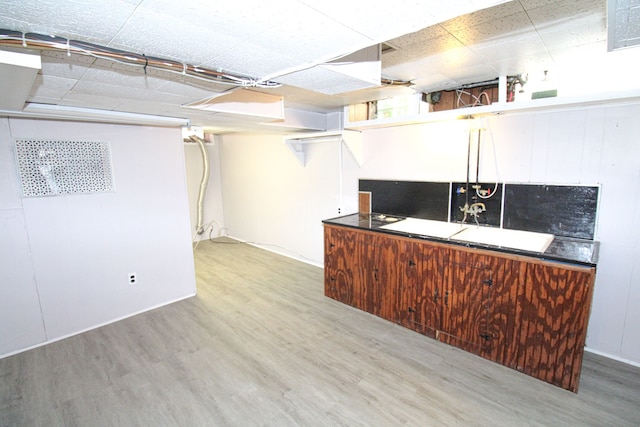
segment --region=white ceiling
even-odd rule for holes
[[[252,90],[283,96],[285,108],[325,113],[340,110],[344,105],[407,93],[452,89],[462,85],[535,70],[560,69],[579,63],[607,62],[606,0],[469,0],[452,2],[443,0],[346,1],[342,0],[282,0],[268,1],[246,0],[240,3],[200,0],[114,0],[107,2],[84,0],[3,0],[0,12],[0,29],[30,33],[49,34],[154,57],[164,58],[237,75],[283,83],[279,88],[256,88]],[[28,98],[29,102],[102,109],[189,118],[193,124],[223,131],[260,129],[256,121],[240,116],[187,109],[183,105],[229,90],[229,86],[150,68],[144,72],[143,68],[76,54],[68,56],[66,52],[42,51],[42,67]],[[317,88],[328,83],[326,74],[312,67],[384,41],[396,49],[381,56],[382,78],[412,81],[412,88],[363,85],[368,87],[334,95],[317,92]]]

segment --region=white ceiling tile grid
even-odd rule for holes
[[[392,3],[366,0],[279,0],[269,1],[247,0],[241,3],[199,0],[115,0],[108,2],[68,0],[4,0],[0,9],[0,29],[55,35],[253,78],[268,78],[285,84],[280,88],[254,90],[284,97],[285,106],[320,112],[341,111],[345,104],[367,101],[406,93],[449,89],[507,74],[519,74],[535,68],[569,67],[587,61],[606,62],[607,0],[462,0],[454,2],[443,0],[397,0]],[[93,108],[119,109],[140,113],[167,114],[190,118],[194,124],[236,130],[242,127],[243,117],[236,119],[185,109],[181,105],[230,90],[231,86],[160,70],[132,66],[75,54],[70,57],[64,52],[42,51],[42,69],[27,101]],[[342,75],[317,65],[381,42],[386,42],[397,50],[381,55],[381,77],[414,82],[413,88],[372,86],[350,75]],[[638,39],[640,0],[618,0],[627,40]],[[256,129],[261,125],[245,118],[245,128]]]

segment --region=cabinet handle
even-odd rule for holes
[[[448,299],[449,291],[446,291],[444,297],[444,302],[445,306],[448,306]]]
[[[409,266],[412,267],[416,265],[416,264],[413,260],[409,260]]]
[[[408,312],[410,313],[414,313],[416,310],[411,307],[408,307]]]
[[[439,291],[437,287],[436,287],[434,291],[433,299],[434,303],[438,304],[437,303],[437,301],[439,297]]]
[[[490,334],[486,333],[482,334],[482,333],[478,335],[483,339],[485,340],[483,341],[488,341],[492,338]]]
[[[483,283],[489,286],[492,286],[493,284],[493,283],[492,279],[486,279],[488,280],[484,280]]]
[[[335,247],[335,244],[331,243],[329,243],[329,247],[331,248]]]

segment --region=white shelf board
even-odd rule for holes
[[[305,145],[313,143],[334,142],[343,143],[358,165],[361,166],[363,159],[363,152],[362,135],[359,131],[349,130],[335,130],[337,131],[317,132],[312,132],[288,135],[284,137],[284,141],[292,152],[304,167],[306,160]]]
[[[640,89],[631,89],[631,90],[567,97],[559,97],[536,99],[528,101],[504,102],[498,102],[488,105],[455,109],[394,118],[386,118],[353,122],[346,121],[344,129],[357,130],[363,130],[444,121],[466,118],[470,116],[477,117],[495,114],[526,112],[532,111],[569,109],[597,105],[606,105],[640,101]],[[345,107],[344,117],[349,117],[348,112],[349,107]]]

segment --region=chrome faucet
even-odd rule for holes
[[[485,204],[478,202],[479,203],[474,203],[469,206],[467,202],[463,207],[460,207],[460,209],[464,214],[463,218],[462,223],[465,223],[468,215],[472,216],[479,227],[478,215],[487,210],[486,209]]]

